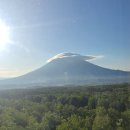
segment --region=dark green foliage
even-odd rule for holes
[[[74,87],[70,86],[64,87],[50,87],[33,89],[9,90],[1,90],[0,93],[0,130],[130,130],[130,87],[127,83],[123,85],[114,85],[83,87]]]

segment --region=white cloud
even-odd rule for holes
[[[59,53],[61,54],[57,54],[57,55],[53,57],[46,61],[49,62],[50,62],[57,59],[70,57],[71,58],[76,58],[86,61],[93,60],[105,57],[101,55],[97,56],[89,55],[82,55],[75,53]]]

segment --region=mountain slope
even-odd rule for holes
[[[71,84],[75,85],[80,84],[100,84],[117,83],[130,82],[130,72],[121,71],[117,70],[113,70],[105,68],[95,65],[76,56],[72,56],[74,57],[69,57],[57,58],[49,62],[42,67],[36,70],[25,75],[19,77],[6,80],[0,81],[0,84],[31,84],[40,83],[44,85],[60,85]]]

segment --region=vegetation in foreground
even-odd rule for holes
[[[130,85],[125,84],[123,85],[109,85],[105,86],[85,87],[74,87],[70,86],[66,87],[53,87],[33,89],[24,89],[6,90],[0,91],[0,130],[130,130]]]

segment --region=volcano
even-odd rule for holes
[[[0,81],[0,85],[12,84],[18,85],[33,84],[52,85],[50,86],[57,85],[72,85],[99,84],[108,84],[125,83],[129,83],[130,81],[130,72],[118,70],[114,70],[98,66],[89,62],[89,59],[93,59],[95,57],[91,56],[82,56],[78,54],[70,53],[62,53],[55,56],[48,60],[48,61],[45,65],[38,69],[24,75],[14,78],[4,80]]]

